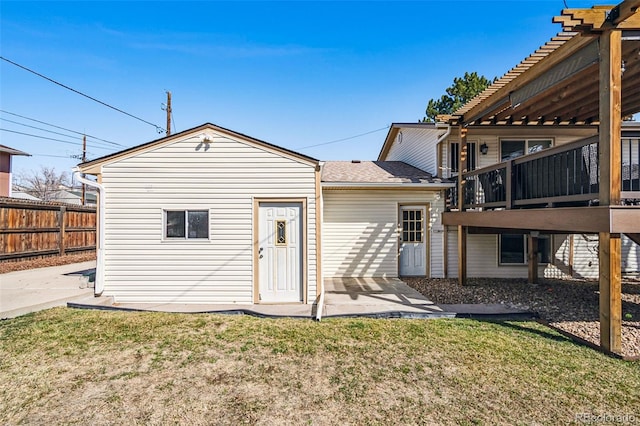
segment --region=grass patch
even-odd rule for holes
[[[633,415],[640,413],[640,364],[616,360],[574,343],[538,323],[526,322],[485,322],[470,320],[408,320],[330,319],[317,323],[311,321],[258,319],[246,316],[194,315],[154,313],[86,311],[58,308],[0,322],[0,423],[211,423],[404,424],[408,423],[451,424],[561,424],[575,422],[577,413]]]

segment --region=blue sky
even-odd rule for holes
[[[490,78],[502,75],[562,29],[550,20],[564,8],[564,1],[512,1],[304,2],[176,2],[162,1],[111,2],[1,1],[0,6],[0,55],[163,128],[165,124],[165,89],[172,92],[175,130],[180,131],[209,122],[324,160],[376,159],[390,123],[421,120],[428,100],[441,96],[454,78],[472,70]],[[89,139],[89,159],[162,137],[152,126],[102,106],[6,62],[0,60],[0,109],[114,142],[120,146]],[[70,170],[78,161],[69,157],[81,153],[81,136],[68,137],[23,126],[28,125],[68,134],[64,131],[0,112],[0,143],[32,153],[33,157],[15,157],[14,171],[36,169],[41,165],[55,166],[59,170]],[[67,143],[19,135],[6,129],[63,140]],[[565,0],[569,7],[591,7],[590,1]],[[325,143],[365,133],[370,134],[340,142]]]

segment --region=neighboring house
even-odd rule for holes
[[[82,190],[70,189],[60,189],[52,194],[49,201],[54,201],[69,204],[82,205]],[[97,196],[95,191],[85,191],[85,200],[84,205],[96,205],[97,200]]]
[[[11,197],[12,195],[12,156],[29,156],[31,155],[22,151],[2,145],[0,145],[0,196]]]
[[[11,197],[13,198],[17,198],[26,200],[35,201],[41,201],[40,199],[32,195],[25,192],[19,191],[12,191]]]

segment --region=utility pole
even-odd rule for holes
[[[172,92],[168,91],[166,92],[167,96],[166,113],[167,113],[166,126],[166,136],[170,136],[171,134],[171,116],[172,112],[171,103],[171,93]]]
[[[86,135],[83,135],[83,143],[82,162],[86,162]],[[84,207],[86,200],[86,187],[84,183],[82,183],[82,193],[81,202]],[[84,179],[85,175],[83,172],[82,176]]]

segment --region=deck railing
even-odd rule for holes
[[[465,180],[464,191],[464,209],[531,208],[537,207],[584,206],[597,204],[599,195],[599,177],[598,136],[589,138],[527,155],[463,174]],[[636,137],[622,137],[622,161],[621,166],[622,190],[621,197],[626,204],[637,204],[640,199],[640,139]],[[447,197],[447,207],[452,210],[458,207],[457,187],[449,190]]]

